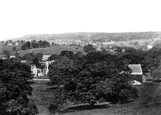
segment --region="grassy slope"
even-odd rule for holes
[[[2,54],[4,50],[7,50],[12,52],[12,48],[15,46],[7,45],[9,46],[2,46],[2,49],[0,50],[0,54]],[[21,48],[20,44],[19,46],[16,46],[17,51],[18,50],[22,49]]]
[[[143,108],[138,107],[138,102],[136,101],[137,102],[127,103],[129,104],[115,105],[107,106],[101,105],[97,105],[93,108],[92,106],[92,108],[87,105],[82,105],[76,106],[70,105],[70,107],[66,107],[68,108],[59,115],[160,115],[161,111],[160,106],[159,107]],[[39,114],[37,115],[49,115],[49,113],[47,107],[48,107],[51,102],[52,104],[53,95],[54,89],[50,89],[49,87],[51,87],[47,85],[47,81],[36,81],[36,83],[30,85],[33,87],[33,94],[32,98],[35,100],[36,104],[37,105],[39,110]]]

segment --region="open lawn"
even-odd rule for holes
[[[106,104],[98,104],[92,107],[86,104],[84,105],[73,105],[71,104],[66,107],[66,109],[65,109],[58,114],[61,115],[160,115],[161,111],[160,106],[147,108],[139,107],[138,105],[138,101],[130,103],[126,104],[110,105]],[[46,81],[33,81],[35,82],[30,85],[33,87],[33,94],[32,99],[35,100],[37,106],[39,111],[39,114],[37,115],[49,115],[49,112],[47,108],[48,107],[50,103],[52,103],[54,91],[56,89],[52,89],[51,87],[52,86],[47,84],[50,82]]]
[[[45,55],[49,55],[54,53],[55,54],[59,54],[61,51],[66,50],[72,51],[75,52],[82,51],[83,53],[83,48],[82,47],[72,46],[64,46],[54,45],[56,46],[52,46],[44,48],[36,48],[27,50],[23,50],[19,51],[19,52],[21,56],[27,53],[34,52],[32,53],[37,53],[41,52]]]

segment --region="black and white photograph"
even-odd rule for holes
[[[161,0],[0,0],[0,115],[161,115]]]

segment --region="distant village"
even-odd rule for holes
[[[93,46],[98,49],[96,50],[101,50],[101,48],[109,49],[107,48],[114,46],[119,46],[123,47],[123,46],[136,48],[137,49],[148,50],[152,48],[156,43],[161,43],[161,39],[159,36],[158,38],[144,39],[137,39],[129,40],[129,39],[122,41],[112,41],[114,40],[108,41],[97,41],[91,40],[87,41],[79,40],[57,39],[49,41],[48,41],[50,45],[71,45],[82,46],[82,47],[89,44],[93,45]],[[11,46],[15,46],[22,45],[28,41],[31,42],[34,40],[18,40],[16,41],[8,40],[6,41],[1,41],[0,43],[6,46],[8,45]]]

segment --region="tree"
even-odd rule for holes
[[[46,41],[42,41],[42,47],[49,47],[50,45],[50,43]]]
[[[27,48],[30,49],[31,47],[31,43],[32,42],[28,41],[25,43]]]
[[[32,40],[34,41],[31,41],[31,44],[32,48],[38,48],[39,46],[36,40]]]
[[[9,41],[6,41],[4,45],[5,46],[7,46],[9,43]]]
[[[6,50],[4,50],[3,53],[8,60],[10,57],[10,51]]]
[[[79,103],[88,103],[92,105],[98,101],[103,99],[105,101],[113,103],[121,103],[131,101],[137,96],[137,92],[135,88],[133,88],[131,84],[131,80],[129,76],[130,74],[130,70],[126,64],[118,59],[116,56],[109,54],[103,54],[100,52],[96,52],[94,53],[90,53],[85,56],[81,58],[76,58],[72,59],[67,57],[64,57],[55,61],[51,66],[49,72],[49,77],[53,84],[60,86],[58,92],[55,93],[59,95],[58,97],[57,95],[55,101],[56,99],[59,103],[59,98],[61,102],[63,97],[64,103],[66,99],[72,101],[70,102]]]
[[[18,45],[22,44],[21,43],[20,40],[17,40]]]
[[[53,46],[57,44],[53,42],[51,43]]]
[[[64,79],[61,79],[65,77],[65,74],[70,76],[71,75],[73,74],[69,74],[69,70],[72,69],[73,64],[74,60],[70,59],[67,57],[61,57],[60,59],[52,63],[55,63],[51,65],[50,70],[52,70],[48,73],[52,83],[54,84],[58,84],[61,85],[62,81],[60,81]],[[66,70],[68,71],[63,71],[62,75],[61,72],[61,70]],[[68,73],[65,73],[66,72]]]
[[[11,40],[9,40],[9,43],[12,44],[14,42]]]
[[[39,40],[38,43],[38,45],[41,49],[42,45],[42,40]]]
[[[33,53],[28,53],[23,56],[22,55],[22,60],[26,60],[29,64],[33,64],[36,65],[37,68],[43,68],[43,67],[40,63],[41,59],[42,61],[43,53],[39,52],[41,53],[36,54],[36,55],[32,52]]]
[[[89,45],[84,46],[83,50],[87,53],[89,53],[96,52],[96,48],[94,48],[91,44],[87,44]]]
[[[16,46],[15,46],[11,49],[14,51],[16,51]]]
[[[3,44],[6,42],[2,41],[0,42]]]
[[[142,63],[143,71],[144,72],[150,72],[155,71],[155,69],[159,67],[161,62],[161,49],[159,48],[155,48],[155,47],[151,49],[144,54],[144,59]]]
[[[74,58],[74,53],[71,51],[63,50],[65,51],[63,51],[58,55],[61,57],[65,56],[72,59]]]
[[[23,64],[19,61],[17,61],[14,59],[10,60],[0,60],[0,107],[1,115],[34,115],[38,113],[36,106],[34,104],[30,103],[28,96],[30,96],[32,92],[32,88],[29,83],[28,80],[32,79],[30,67],[25,64]]]
[[[161,78],[161,65],[159,63],[159,66],[152,70],[151,73],[154,79],[155,78],[156,80],[160,80]]]
[[[123,52],[121,56],[120,54],[120,59],[123,60],[127,60],[128,63],[133,64],[142,64],[143,59],[144,61],[145,52],[144,52],[141,50],[130,50],[132,51],[128,50],[124,53]]]
[[[21,58],[19,53],[18,52],[17,50],[15,53],[15,59],[19,60],[20,62],[20,58]]]
[[[47,59],[50,60],[54,60],[59,59],[59,55],[55,54],[53,54]]]
[[[42,61],[43,55],[43,54],[44,53],[40,52],[36,54],[36,58],[37,57],[39,61]]]
[[[22,39],[20,42],[21,45],[24,45],[25,43],[24,39],[23,41]]]
[[[21,48],[23,50],[31,49],[32,46],[30,42],[28,41],[22,45]]]
[[[30,63],[33,63],[33,61],[35,57],[36,56],[32,53],[28,53],[22,56],[22,60],[26,60]]]

